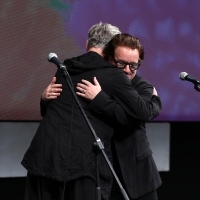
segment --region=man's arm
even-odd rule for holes
[[[121,106],[114,100],[108,96],[105,92],[101,90],[101,87],[98,82],[96,78],[94,78],[94,84],[90,83],[89,81],[83,80],[82,79],[82,83],[78,83],[77,86],[77,91],[78,89],[77,95],[81,96],[91,101],[89,105],[91,109],[98,113],[99,113],[109,119],[114,119],[116,123],[117,122],[124,125],[128,125],[131,121],[132,123],[133,118],[130,118]],[[150,108],[146,110],[149,112],[145,114],[150,117],[147,120],[147,117],[143,118],[140,115],[134,119],[136,119],[146,121],[150,120],[154,118],[160,113],[161,107],[161,102],[159,97],[157,97],[157,92],[154,87],[147,82],[138,77],[137,78],[133,83],[135,90],[137,90],[137,93],[143,100],[144,101],[148,102],[149,107]],[[143,109],[142,105],[139,109]],[[139,104],[136,106],[140,106]]]
[[[134,79],[132,83],[130,83],[130,80],[128,80],[126,75],[124,74],[123,73],[124,77],[122,80],[120,74],[115,74],[114,80],[112,83],[112,93],[111,98],[117,101],[119,105],[121,105],[123,108],[126,114],[132,118],[132,119],[136,119],[144,121],[148,121],[158,116],[161,111],[161,109],[162,105],[159,97],[155,96],[152,97],[151,101],[146,100],[146,98],[145,98],[139,94],[135,87],[136,83],[134,82],[135,78]],[[138,86],[141,87],[142,84],[143,89],[149,85],[146,81],[139,80]],[[153,85],[152,87],[151,85],[151,95],[152,93]],[[142,91],[139,92],[142,93]]]

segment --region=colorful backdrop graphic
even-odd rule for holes
[[[49,84],[57,69],[55,66],[47,61],[48,54],[52,52],[56,53],[61,61],[67,58],[85,53],[85,44],[87,37],[87,31],[92,25],[101,21],[113,24],[119,27],[122,32],[126,32],[139,37],[145,49],[145,59],[137,73],[144,77],[152,83],[156,88],[163,103],[163,109],[161,115],[154,120],[159,121],[200,121],[200,115],[199,108],[200,93],[195,90],[192,83],[181,81],[178,77],[180,73],[184,71],[200,80],[200,1],[178,0],[174,1],[142,0],[109,0],[59,0],[19,0],[15,1],[11,0],[2,0],[0,3],[0,42],[1,46],[0,51],[0,58],[1,62],[0,73],[0,120],[40,120],[39,107],[40,96],[45,87]]]

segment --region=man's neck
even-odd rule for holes
[[[90,47],[92,48],[88,49],[88,52],[92,52],[90,51],[95,52],[97,53],[103,57],[102,49],[100,48]]]

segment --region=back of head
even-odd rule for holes
[[[105,46],[116,34],[120,34],[121,33],[117,27],[107,23],[103,23],[101,22],[99,23],[94,25],[89,29],[88,33],[88,37],[87,50],[88,50],[93,47],[96,48],[101,48],[103,50]]]
[[[139,62],[141,62],[144,58],[144,49],[140,42],[138,38],[136,37],[131,36],[130,34],[122,33],[123,34],[118,34],[114,36],[106,46],[104,49],[103,53],[106,60],[113,59],[115,55],[115,49],[120,46],[121,47],[126,47],[132,49],[137,49],[139,53]]]

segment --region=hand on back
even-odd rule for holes
[[[55,99],[59,96],[60,96],[61,91],[62,93],[62,84],[56,84],[56,77],[53,77],[53,78],[51,82],[47,88],[43,91],[42,96],[42,100],[47,101],[54,99]]]

